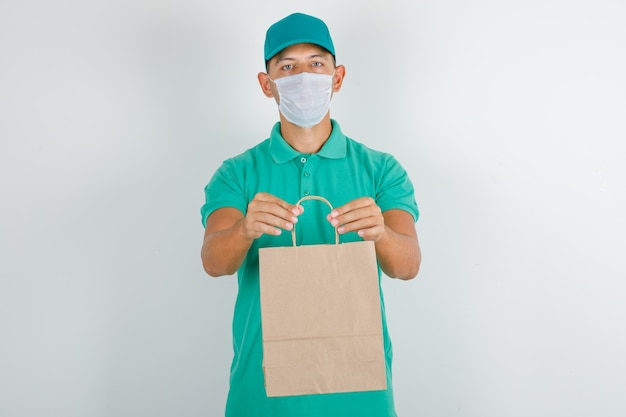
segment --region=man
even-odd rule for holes
[[[391,379],[391,344],[387,330],[383,304],[383,326],[387,371],[387,389],[382,391],[278,397],[267,398],[264,386],[259,290],[258,248],[291,245],[291,231],[297,222],[299,244],[329,243],[334,241],[334,225],[344,242],[363,240],[374,241],[380,269],[388,276],[407,280],[417,276],[421,258],[415,227],[418,214],[411,183],[405,171],[391,155],[372,150],[344,135],[337,122],[330,118],[329,106],[332,94],[340,91],[346,68],[335,63],[335,49],[327,27],[323,21],[297,12],[273,24],[266,33],[265,50],[266,72],[257,74],[262,92],[278,104],[280,122],[276,123],[269,138],[253,148],[224,162],[205,188],[206,201],[201,210],[203,224],[206,228],[201,254],[204,268],[210,276],[238,274],[239,289],[234,312],[233,333],[234,356],[231,368],[230,388],[226,408],[226,417],[395,417]],[[303,216],[304,207],[293,204],[306,195],[319,195],[329,200],[336,208],[326,215],[321,203],[307,204],[307,215]]]

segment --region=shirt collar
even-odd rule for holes
[[[339,159],[346,156],[347,148],[347,140],[345,136],[342,132],[339,125],[336,121],[331,119],[332,127],[332,131],[330,136],[317,154],[322,157],[330,159]],[[284,139],[280,132],[280,122],[277,122],[272,129],[270,137],[270,153],[275,163],[284,163],[292,160],[302,154],[292,148]]]

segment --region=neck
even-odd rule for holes
[[[290,146],[299,152],[307,154],[315,154],[321,149],[329,137],[332,131],[332,125],[329,112],[321,122],[314,126],[309,128],[303,128],[288,121],[280,113],[281,127],[281,135]]]

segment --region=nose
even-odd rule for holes
[[[299,73],[308,72],[313,72],[311,71],[307,71],[307,69],[305,65],[297,65],[292,72],[292,75],[301,74]]]

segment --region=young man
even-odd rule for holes
[[[338,228],[342,242],[374,240],[379,267],[388,276],[408,280],[418,273],[421,255],[415,228],[418,212],[411,183],[405,171],[391,155],[372,150],[344,135],[337,122],[330,118],[329,108],[332,94],[340,91],[346,68],[335,63],[335,49],[327,27],[323,21],[297,12],[277,22],[267,30],[265,44],[266,73],[258,73],[258,79],[263,93],[278,104],[280,122],[275,124],[268,139],[239,155],[225,161],[205,188],[206,201],[201,210],[203,224],[206,228],[201,254],[204,268],[210,276],[238,274],[239,289],[233,318],[233,339],[234,353],[226,411],[226,417],[395,417],[391,376],[391,344],[387,330],[383,304],[383,331],[387,369],[387,389],[382,391],[278,397],[267,398],[264,386],[259,283],[258,248],[292,245],[290,232],[297,222],[299,244],[334,243],[334,226]],[[321,203],[307,204],[307,215],[303,216],[304,207],[293,204],[306,195],[317,195],[327,198],[336,208],[331,212]]]

